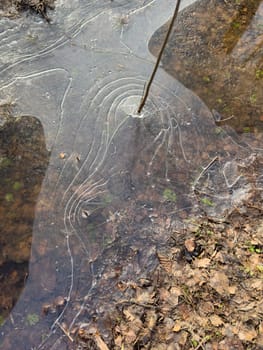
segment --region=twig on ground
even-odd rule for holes
[[[139,106],[138,109],[137,113],[140,114],[145,104],[149,94],[150,90],[152,84],[157,71],[162,57],[164,51],[168,41],[173,27],[179,11],[180,5],[181,0],[177,0],[177,1],[174,13],[170,24],[165,38],[159,54],[157,58],[157,60],[152,73],[147,84]]]

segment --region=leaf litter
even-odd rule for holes
[[[169,238],[164,246],[160,247],[156,252],[158,263],[155,269],[144,278],[120,280],[112,292],[114,303],[108,306],[111,311],[104,310],[102,317],[81,326],[77,331],[77,338],[83,348],[132,350],[136,349],[175,350],[203,349],[208,350],[261,349],[263,345],[263,305],[262,296],[263,278],[262,265],[263,221],[262,190],[254,189],[242,208],[234,208],[220,221],[214,220],[205,215],[193,220],[186,219],[185,226],[182,230],[174,229],[171,221],[169,230],[163,220],[159,222],[160,230],[169,231]],[[250,174],[256,174],[256,166],[252,173],[251,168],[245,170]],[[257,165],[262,164],[263,159],[258,156]],[[86,346],[83,345],[83,334],[86,334]],[[94,347],[86,347],[92,339]]]

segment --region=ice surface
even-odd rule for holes
[[[13,324],[7,324],[3,332],[5,349],[21,349],[24,343],[35,349],[64,349],[61,344],[64,335],[60,325],[67,324],[69,332],[76,326],[83,314],[89,319],[102,281],[108,280],[103,273],[107,256],[111,262],[118,258],[118,236],[129,246],[135,246],[145,258],[152,254],[151,247],[166,239],[157,235],[146,239],[134,229],[129,236],[125,230],[114,230],[114,224],[122,213],[128,213],[132,205],[138,208],[143,201],[143,210],[160,210],[166,206],[163,193],[166,188],[173,188],[177,199],[173,206],[173,212],[183,210],[185,206],[191,207],[197,193],[210,200],[207,212],[211,215],[221,215],[250,190],[238,167],[237,158],[248,158],[252,150],[238,142],[233,136],[216,126],[212,115],[199,98],[160,68],[142,115],[136,113],[147,79],[152,71],[154,60],[148,51],[147,44],[153,32],[165,22],[172,13],[174,2],[169,0],[99,1],[79,1],[59,1],[50,26],[38,18],[24,17],[15,21],[1,19],[0,48],[6,54],[1,56],[0,98],[11,98],[14,102],[17,115],[32,115],[38,117],[44,128],[47,146],[51,153],[50,162],[37,208],[34,229],[30,275],[24,292],[12,313]],[[46,317],[41,316],[34,331],[26,325],[26,315],[41,313],[41,306],[53,300],[60,295],[65,299],[64,305]],[[241,187],[246,189],[238,196]],[[191,2],[183,1],[184,6]]]

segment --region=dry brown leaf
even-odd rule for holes
[[[109,350],[108,346],[106,344],[102,339],[99,334],[95,334],[94,337],[96,343],[100,350]]]
[[[168,290],[164,288],[160,288],[159,293],[159,297],[161,301],[165,301],[169,298],[170,294]]]
[[[210,279],[210,285],[214,290],[215,288],[216,292],[220,294],[221,295],[228,295],[229,293],[229,282],[228,278],[223,272],[219,272],[215,271],[212,275]]]
[[[257,342],[258,346],[263,346],[263,322],[261,322],[258,329],[259,337],[258,335]]]
[[[229,286],[229,291],[228,289],[229,293],[229,294],[233,295],[236,294],[237,286],[235,285],[231,285],[233,286]]]
[[[224,323],[222,319],[217,315],[211,315],[209,318],[210,321],[212,325],[216,327],[220,326]]]
[[[180,338],[178,342],[179,344],[183,346],[184,345],[186,344],[189,334],[187,331],[184,331],[180,332]]]
[[[250,342],[257,337],[257,333],[255,329],[251,328],[252,329],[246,328],[241,329],[238,333],[238,336],[241,341],[245,341]]]
[[[200,259],[195,259],[193,262],[193,266],[197,268],[205,268],[209,266],[211,261],[209,258],[202,258]]]
[[[225,262],[225,258],[224,254],[220,251],[218,253],[217,251],[213,259],[215,261],[217,261],[224,264]]]
[[[155,310],[149,310],[146,315],[146,318],[145,323],[147,328],[151,330],[155,327],[158,317],[157,312],[156,314]]]
[[[208,322],[208,321],[207,317],[201,317],[201,316],[196,314],[192,314],[192,319],[194,322],[196,324],[203,328],[207,326]]]
[[[122,335],[125,337],[125,341],[129,343],[131,343],[135,341],[137,337],[137,335],[134,330],[130,328],[125,334]]]
[[[172,295],[181,296],[182,294],[182,292],[180,288],[176,286],[172,286],[174,287],[171,287],[170,292]]]
[[[203,270],[199,269],[193,269],[191,273],[186,272],[185,276],[186,275],[188,279],[187,282],[185,282],[186,285],[191,288],[198,285],[199,286],[203,285],[206,281],[206,275],[205,275]]]
[[[128,321],[134,321],[136,317],[134,315],[130,310],[126,308],[126,309],[123,310],[123,313]]]
[[[209,302],[201,302],[199,306],[199,311],[201,314],[202,315],[206,315],[210,313],[214,312],[214,307],[213,303],[208,301]]]
[[[114,340],[115,345],[119,347],[121,347],[123,342],[123,339],[121,335],[118,335]]]
[[[185,240],[184,244],[186,249],[187,249],[188,252],[193,252],[195,249],[195,241],[192,239],[189,239]]]
[[[249,258],[245,265],[245,268],[248,269],[248,270],[253,272],[258,270],[258,267],[262,262],[261,258],[259,254],[252,254]]]
[[[181,322],[177,320],[177,322],[176,320],[173,327],[173,331],[175,332],[179,332],[180,331],[182,327]]]
[[[153,304],[155,299],[155,292],[146,290],[138,289],[137,289],[135,302],[139,304]]]
[[[252,302],[248,303],[245,304],[243,300],[243,304],[241,304],[241,306],[239,308],[240,312],[241,311],[247,312],[255,309],[257,305],[257,303],[256,302]]]
[[[261,279],[253,279],[250,284],[251,288],[258,290],[258,291],[262,291],[263,289],[263,280]]]
[[[61,152],[59,155],[60,160],[61,159],[65,159],[66,155],[65,153]]]
[[[167,273],[170,274],[172,271],[172,266],[173,264],[170,258],[169,257],[158,252],[157,253],[157,254],[160,264]]]

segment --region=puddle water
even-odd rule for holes
[[[174,228],[200,207],[209,215],[220,218],[228,210],[248,196],[251,186],[241,169],[252,164],[256,156],[254,150],[239,138],[235,131],[217,126],[211,112],[197,96],[163,70],[159,70],[150,95],[142,114],[136,116],[136,109],[143,93],[145,82],[151,73],[154,61],[147,48],[151,35],[170,17],[175,1],[120,1],[93,1],[59,2],[51,26],[38,19],[24,18],[16,21],[2,20],[1,45],[7,54],[2,58],[0,80],[0,98],[10,98],[13,103],[13,114],[35,116],[43,126],[46,146],[51,156],[37,204],[33,230],[32,251],[29,274],[25,288],[10,317],[2,328],[2,349],[72,349],[71,338],[79,324],[93,319],[100,320],[113,306],[108,302],[118,294],[117,282],[146,277],[156,264],[156,247],[167,240],[168,219],[173,222]],[[20,50],[13,51],[14,43]]]
[[[7,104],[0,106],[1,118],[0,134],[1,152],[0,158],[1,208],[0,212],[1,224],[1,233],[0,242],[1,260],[0,264],[1,278],[1,300],[0,305],[2,321],[4,316],[8,315],[19,295],[24,285],[28,270],[28,263],[30,256],[30,251],[32,235],[32,229],[34,218],[34,211],[38,196],[48,163],[48,159],[49,155],[45,147],[45,142],[43,129],[37,118],[27,116],[17,117],[16,119],[11,116],[11,106]]]
[[[219,125],[228,124],[235,128],[239,134],[243,134],[243,138],[252,143],[256,147],[262,148],[263,116],[262,102],[263,96],[263,74],[262,43],[263,29],[262,24],[263,4],[261,0],[250,1],[246,0],[231,2],[214,0],[209,2],[205,0],[196,2],[186,9],[182,11],[175,26],[163,60],[163,66],[171,74],[199,96],[213,112],[215,117],[221,120]],[[150,43],[150,51],[156,55],[162,42],[167,28],[167,24],[155,33]]]

